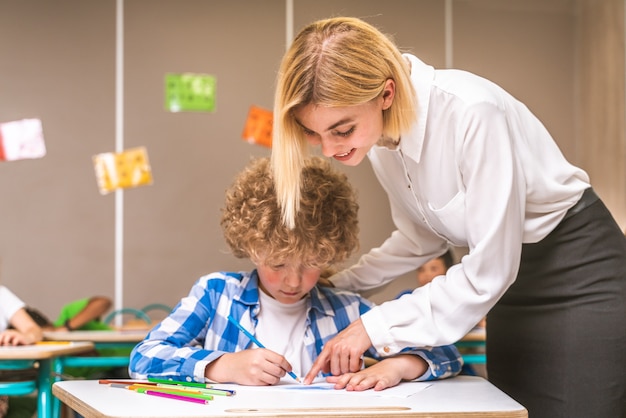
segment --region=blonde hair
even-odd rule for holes
[[[288,228],[281,222],[281,211],[277,201],[268,158],[255,159],[238,175],[226,194],[225,206],[222,210],[221,224],[226,241],[234,255],[239,258],[249,258],[256,263],[260,262],[269,266],[283,264],[288,261],[295,260],[309,267],[325,269],[345,261],[358,246],[358,205],[355,191],[349,183],[346,175],[333,168],[328,161],[319,157],[311,157],[304,160],[302,175],[300,210],[295,219],[295,228]]]
[[[297,123],[293,114],[295,108],[311,104],[330,107],[342,107],[362,104],[381,96],[387,80],[393,79],[396,86],[395,96],[391,107],[383,112],[383,138],[389,138],[397,143],[402,133],[407,133],[416,118],[416,96],[410,80],[410,68],[393,42],[376,28],[358,18],[340,17],[317,21],[308,25],[298,34],[283,58],[279,71],[275,96],[272,153],[272,166],[283,222],[289,227],[293,227],[296,214],[299,209],[300,175],[304,159],[309,153],[309,148],[301,127]]]

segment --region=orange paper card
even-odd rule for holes
[[[272,142],[272,135],[273,113],[268,110],[252,105],[250,108],[244,130],[242,134],[242,138],[250,143],[257,144],[271,148]]]

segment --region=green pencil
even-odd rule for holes
[[[163,379],[148,377],[149,382],[165,384],[174,385],[178,385],[187,387],[206,388],[212,388],[212,385],[204,383],[192,382],[180,381],[165,379]]]
[[[209,394],[226,396],[230,396],[235,395],[236,391],[235,390],[214,388],[206,388],[190,387],[186,387],[179,385],[166,384],[158,383],[155,387],[159,387],[172,390],[185,391],[196,391],[200,392],[204,394]]]
[[[174,390],[166,388],[161,388],[157,387],[153,388],[140,387],[132,389],[133,390],[140,393],[145,393],[146,391],[150,391],[167,393],[180,396],[200,399],[207,400],[213,400],[213,396],[208,394],[200,393],[195,393],[188,391],[178,390]]]
[[[222,389],[216,388],[209,384],[200,383],[194,382],[187,382],[153,378],[148,377],[148,381],[154,383],[158,385],[162,385],[166,387],[173,388],[176,386],[192,388],[196,388],[200,390],[206,394],[226,396],[232,396],[236,394],[235,390],[226,389]]]

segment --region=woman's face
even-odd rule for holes
[[[306,137],[311,145],[315,146],[320,145],[324,156],[333,158],[346,165],[356,166],[364,159],[368,151],[380,140],[383,130],[383,111],[391,107],[395,90],[395,83],[388,79],[382,95],[364,104],[344,107],[326,107],[314,104],[305,105],[294,110],[294,114],[297,122],[302,128]]]

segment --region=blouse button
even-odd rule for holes
[[[385,346],[383,349],[384,352],[388,354],[391,350],[390,349],[388,346]]]

